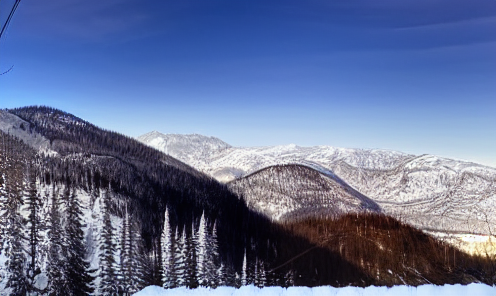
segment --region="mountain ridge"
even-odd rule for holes
[[[459,161],[426,154],[417,156],[393,151],[379,149],[373,150],[338,148],[326,146],[302,147],[294,145],[267,147],[232,147],[222,150],[204,150],[195,152],[205,157],[203,161],[192,162],[192,165],[220,181],[228,184],[234,180],[238,180],[262,169],[280,165],[293,164],[310,165],[315,164],[317,170],[335,175],[355,190],[378,203],[386,213],[402,219],[419,228],[433,231],[460,232],[479,234],[487,234],[496,232],[488,227],[496,223],[496,214],[492,211],[496,206],[496,169],[471,162]],[[188,155],[181,160],[188,162],[194,156]],[[485,216],[489,217],[489,225]]]
[[[305,219],[314,217],[336,217],[350,213],[363,213],[370,212],[381,213],[381,209],[375,202],[352,188],[338,177],[331,173],[326,174],[309,166],[298,164],[287,164],[267,167],[227,183],[228,187],[238,195],[244,198],[249,207],[279,222]]]

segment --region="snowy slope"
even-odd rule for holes
[[[223,146],[218,148],[212,145],[195,144],[194,149],[182,146],[188,153],[181,153],[175,149],[169,149],[166,141],[157,146],[158,139],[172,137],[155,132],[146,136],[139,137],[141,141],[189,164],[222,182],[227,182],[241,178],[261,169],[276,165],[296,163],[310,166],[323,172],[334,174],[357,191],[378,203],[385,212],[422,229],[432,231],[487,234],[496,231],[496,177],[496,169],[473,163],[453,160],[430,155],[415,156],[395,151],[334,148],[328,146],[300,147],[294,144],[282,146],[264,147],[232,147],[217,139]],[[196,135],[197,139],[211,139]],[[176,140],[181,135],[173,135]]]
[[[406,286],[380,287],[371,286],[366,288],[351,287],[338,288],[327,286],[316,287],[312,288],[304,287],[291,287],[287,288],[277,287],[271,287],[259,288],[252,286],[244,286],[238,289],[231,287],[219,287],[215,289],[205,288],[200,288],[191,290],[186,288],[179,288],[167,290],[156,286],[149,286],[132,296],[166,296],[171,295],[180,296],[184,295],[193,296],[207,296],[211,295],[224,296],[253,296],[257,295],[272,296],[310,296],[317,295],[340,296],[395,296],[399,295],[406,296],[464,296],[468,295],[487,296],[492,296],[496,294],[496,287],[492,287],[484,284],[471,284],[466,286],[460,285],[446,285],[442,286],[430,285],[424,285],[416,287]]]
[[[462,232],[487,234],[495,231],[487,226],[496,225],[496,214],[495,210],[496,202],[496,169],[472,163],[452,160],[429,155],[423,155],[415,158],[408,159],[394,168],[386,170],[380,170],[368,169],[352,166],[345,163],[334,163],[329,166],[335,173],[360,192],[379,203],[385,211],[407,222],[425,230]]]
[[[146,144],[172,156],[200,170],[209,174],[221,182],[228,182],[272,165],[296,163],[305,164],[313,163],[328,168],[333,163],[342,161],[353,166],[374,169],[388,169],[393,168],[404,161],[415,156],[393,151],[381,150],[347,149],[327,146],[301,147],[293,144],[279,146],[257,147],[233,147],[217,138],[197,135],[162,134],[155,131],[138,137],[138,140]]]
[[[0,109],[0,130],[6,133],[14,136],[19,139],[20,139],[33,148],[38,151],[42,151],[48,154],[52,155],[56,155],[57,153],[50,149],[50,144],[49,140],[44,137],[36,132],[32,131],[31,127],[29,123],[14,115],[4,110]]]
[[[209,158],[212,151],[224,151],[232,146],[214,137],[208,137],[196,134],[186,135],[171,134],[165,135],[155,131],[153,131],[137,138],[138,140],[188,164],[196,168],[203,168],[209,166],[206,162]]]
[[[367,211],[380,212],[380,208],[375,202],[353,189],[332,173],[326,174],[311,167],[300,165],[278,165],[269,167],[228,183],[229,188],[245,199],[249,207],[277,221],[300,219],[322,216],[324,217],[335,216],[346,213]]]

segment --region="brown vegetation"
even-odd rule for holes
[[[363,272],[365,276],[362,280],[363,284],[386,285],[404,284],[415,285],[430,283],[434,284],[484,282],[492,284],[493,280],[492,261],[488,258],[469,255],[422,232],[393,218],[378,214],[349,214],[336,219],[308,219],[300,222],[286,223],[283,227],[300,237],[305,238],[315,245],[340,255],[345,260]],[[318,258],[308,259],[313,256],[311,251],[290,263],[298,270],[300,265],[319,260]]]

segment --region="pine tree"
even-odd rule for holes
[[[186,257],[185,266],[186,270],[185,275],[185,285],[189,288],[198,288],[198,281],[196,276],[197,274],[197,265],[196,250],[197,246],[194,223],[192,229],[191,236],[186,238],[185,253]]]
[[[242,269],[241,284],[242,286],[246,286],[248,283],[247,265],[247,260],[246,249],[245,249],[243,262]]]
[[[209,280],[207,277],[207,270],[206,272],[207,264],[207,227],[204,212],[201,217],[200,222],[199,229],[196,236],[197,244],[197,278],[200,285],[205,287],[209,285]]]
[[[128,272],[129,268],[128,267],[130,259],[128,253],[128,244],[129,228],[130,228],[129,224],[127,210],[127,206],[122,221],[120,240],[120,258],[119,266],[120,270],[119,275],[119,294],[124,294],[128,290],[127,286],[130,280],[128,277],[129,276]]]
[[[178,235],[178,231],[176,228],[176,233],[174,266],[174,271],[175,283],[174,287],[180,287],[185,285],[186,267],[186,257],[187,253],[186,248],[186,234],[185,227],[183,227],[182,235]]]
[[[131,222],[129,213],[126,206],[126,210],[123,219],[121,238],[120,269],[119,294],[129,295],[130,294],[138,291],[143,285],[142,281],[144,274],[143,268],[147,265],[142,244],[141,237],[139,233],[139,229],[137,224]]]
[[[162,280],[164,288],[169,288],[173,285],[171,284],[172,280],[171,277],[172,267],[173,262],[172,259],[173,256],[172,251],[172,247],[171,228],[169,218],[169,213],[167,208],[164,216],[164,225],[161,237],[162,259]]]
[[[176,226],[175,235],[174,233],[173,240],[173,244],[171,247],[171,257],[169,263],[170,261],[170,273],[169,288],[175,288],[179,286],[179,279],[182,275],[179,270],[178,267],[180,263],[180,252],[181,254],[180,238],[179,233],[178,226]]]
[[[207,235],[207,259],[205,263],[206,277],[208,281],[208,285],[211,287],[215,287],[219,284],[220,280],[218,268],[219,255],[218,246],[217,232],[216,227],[216,222],[214,224],[211,235]]]
[[[29,284],[28,279],[25,273],[26,256],[24,252],[25,230],[25,221],[20,212],[23,201],[22,195],[23,187],[22,162],[16,162],[13,167],[12,178],[10,184],[7,188],[7,198],[8,202],[6,206],[7,208],[5,212],[7,227],[6,234],[9,241],[6,250],[6,254],[7,260],[6,265],[8,273],[8,278],[6,287],[10,289],[10,293],[14,295],[25,295],[29,290]]]
[[[48,252],[47,271],[49,283],[47,289],[48,295],[69,295],[69,291],[68,289],[65,270],[66,266],[64,263],[66,258],[66,245],[63,239],[63,229],[61,225],[62,221],[61,217],[59,195],[54,183],[52,183],[52,195],[51,199],[50,212],[48,236],[50,244]]]
[[[112,225],[110,217],[110,192],[105,190],[103,201],[103,206],[101,210],[103,213],[103,226],[101,238],[100,249],[101,251],[99,255],[100,259],[100,277],[101,279],[99,292],[105,295],[117,295],[118,291],[118,282],[116,269],[115,267],[116,263],[114,255],[116,251],[116,246],[114,242],[114,235],[115,229]]]
[[[83,215],[80,204],[74,189],[70,192],[70,187],[67,183],[64,196],[67,198],[67,219],[65,228],[67,236],[67,256],[65,272],[66,272],[66,278],[70,295],[87,295],[93,292],[91,285],[93,278],[90,276],[89,263],[84,259],[86,254],[84,238],[82,216]]]
[[[42,205],[40,196],[37,192],[36,185],[36,176],[34,166],[35,165],[31,164],[27,166],[27,201],[26,199],[27,210],[29,214],[27,227],[28,231],[29,248],[28,255],[30,260],[28,265],[27,274],[31,291],[34,290],[34,277],[41,272],[37,262],[38,256],[38,246],[41,239],[40,234],[41,223],[40,214],[41,205]]]
[[[129,289],[129,293],[135,293],[144,288],[144,284],[145,272],[147,270],[151,271],[153,268],[155,260],[151,258],[152,260],[147,256],[143,245],[143,241],[140,232],[140,227],[138,223],[135,222],[130,224],[129,241],[129,253],[130,259],[128,267],[129,276],[128,277],[130,280]]]

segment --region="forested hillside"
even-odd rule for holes
[[[286,165],[278,165],[265,168],[239,179],[229,182],[228,186],[231,190],[245,199],[249,207],[277,221],[296,221],[307,218],[328,217],[337,217],[346,213],[373,212],[381,213],[381,209],[375,202],[354,189],[330,172],[327,174],[307,166],[298,164],[290,164]]]

